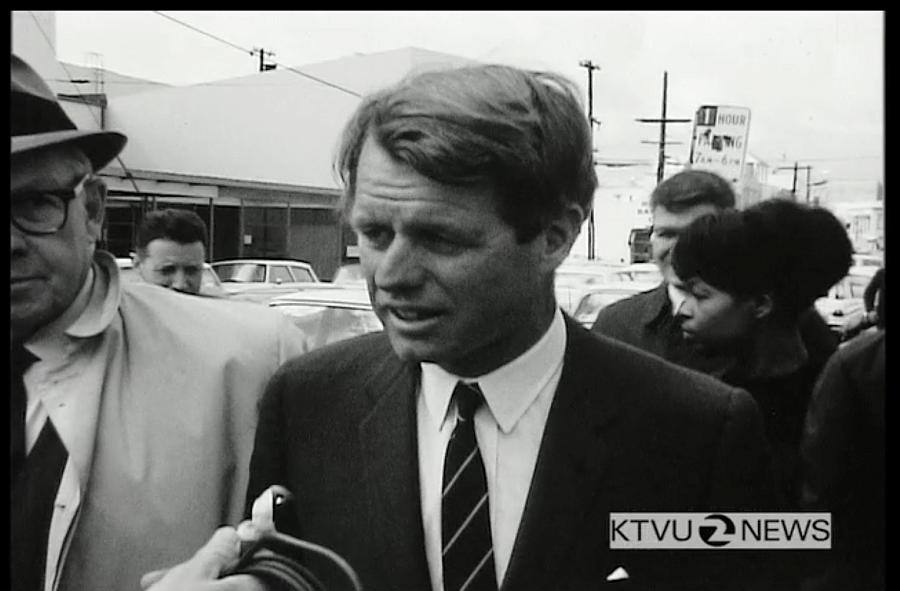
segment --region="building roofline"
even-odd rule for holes
[[[290,192],[323,193],[338,196],[342,193],[339,188],[269,182],[263,181],[245,180],[211,176],[175,173],[135,169],[129,169],[129,173],[136,179],[176,182],[191,184],[213,185],[239,188],[272,190]],[[128,174],[120,167],[107,167],[101,171],[101,175],[117,177],[128,180]]]

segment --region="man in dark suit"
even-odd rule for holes
[[[565,259],[591,207],[596,186],[589,129],[575,86],[560,76],[501,66],[477,66],[418,74],[364,100],[346,128],[337,162],[345,187],[345,213],[355,233],[373,305],[386,330],[338,343],[286,363],[273,379],[263,400],[251,468],[248,503],[273,484],[283,485],[294,493],[293,509],[278,529],[337,551],[355,568],[366,590],[589,589],[696,589],[749,588],[753,573],[739,569],[741,551],[643,551],[610,549],[610,512],[771,511],[774,488],[758,409],[747,393],[584,330],[561,312],[554,299],[553,278],[556,267]],[[336,568],[309,555],[304,565],[331,589],[341,589]]]
[[[457,382],[477,383],[485,401],[474,415],[474,428],[488,491],[486,506],[492,552],[472,573],[478,589],[581,589],[615,582],[670,588],[715,582],[712,556],[609,550],[610,511],[694,511],[767,509],[772,491],[758,410],[747,394],[604,338],[592,336],[563,315],[554,302],[553,271],[565,259],[592,204],[596,184],[588,126],[572,85],[561,77],[494,65],[420,74],[365,100],[347,127],[337,164],[346,186],[344,211],[359,239],[360,258],[384,332],[339,344],[289,362],[272,381],[263,402],[251,470],[250,501],[271,484],[282,484],[295,493],[296,535],[337,550],[356,568],[365,586],[372,589],[457,589],[449,583],[447,521],[442,508],[444,454],[460,415]],[[314,571],[327,579],[328,568],[318,564]]]

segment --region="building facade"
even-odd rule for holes
[[[271,70],[237,78],[187,86],[169,86],[88,67],[59,63],[55,50],[55,15],[49,11],[13,11],[13,51],[32,64],[57,92],[63,107],[80,129],[117,129],[130,138],[122,154],[100,173],[109,186],[103,245],[117,256],[127,256],[133,250],[136,228],[148,210],[170,207],[192,209],[208,223],[210,239],[208,255],[211,261],[237,257],[293,258],[311,262],[319,276],[328,280],[343,261],[355,258],[355,235],[347,230],[339,214],[340,189],[332,164],[344,125],[365,93],[395,82],[413,70],[468,63],[465,58],[410,48],[374,54],[361,54],[296,68]],[[127,92],[118,92],[113,81],[120,81]]]

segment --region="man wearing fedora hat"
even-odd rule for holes
[[[73,124],[46,83],[21,59],[11,54],[11,302],[11,589],[27,591],[138,589],[141,574],[177,561],[200,545],[219,524],[236,523],[241,517],[259,395],[280,363],[306,350],[303,335],[284,316],[253,304],[183,296],[150,284],[121,283],[113,256],[97,248],[105,203],[105,185],[95,174],[121,152],[126,136],[113,131],[81,131]]]

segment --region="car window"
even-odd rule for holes
[[[292,267],[290,271],[293,275],[292,281],[299,282],[313,282],[314,280],[311,274],[308,269],[300,267]]]
[[[271,265],[269,274],[268,283],[276,283],[293,282],[294,280],[287,266],[285,265]]]
[[[242,283],[253,282],[263,282],[265,279],[265,266],[260,264],[248,263],[229,263],[214,265],[214,269],[222,282],[238,282]]]

